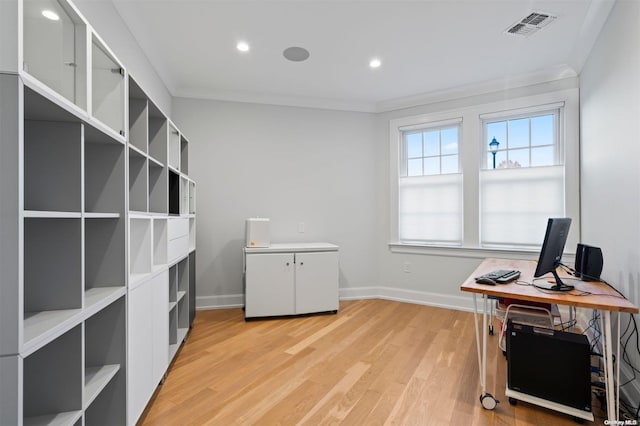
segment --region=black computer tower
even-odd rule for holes
[[[585,411],[591,411],[591,385],[590,346],[588,340],[584,335],[534,327],[512,322],[508,322],[507,333],[508,387],[512,390]]]

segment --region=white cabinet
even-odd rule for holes
[[[274,244],[266,248],[245,248],[245,317],[249,318],[303,314],[319,312],[338,311],[338,291],[339,276],[338,255],[338,246],[326,243],[304,243],[302,244]]]
[[[128,376],[127,380],[128,396],[128,419],[127,424],[135,424],[162,378],[168,366],[168,319],[166,311],[168,305],[169,285],[168,271],[165,270],[131,290],[128,295]]]

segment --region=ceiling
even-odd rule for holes
[[[412,104],[436,95],[466,88],[493,87],[534,83],[578,74],[611,9],[614,0],[415,0],[411,1],[393,0],[111,0],[173,96],[241,101],[362,111],[382,111]],[[558,16],[548,26],[527,37],[504,34],[506,30],[534,10]],[[292,46],[305,47],[311,54],[305,62],[291,62],[282,57],[283,50]],[[240,53],[235,46],[242,39],[250,44],[250,52]],[[382,66],[371,70],[368,62],[374,57],[380,58]]]

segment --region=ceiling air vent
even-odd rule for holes
[[[528,15],[509,27],[504,33],[527,37],[541,29],[557,18],[557,17],[547,13],[537,12],[533,12]]]

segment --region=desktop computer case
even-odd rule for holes
[[[585,335],[529,326],[509,321],[507,330],[508,388],[512,390],[585,411],[591,412],[591,385],[590,346]]]

